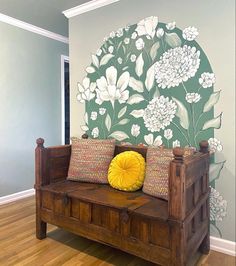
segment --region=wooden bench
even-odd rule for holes
[[[66,180],[70,160],[71,146],[67,145],[44,148],[44,139],[38,139],[35,153],[36,181],[35,185],[36,193],[36,235],[38,239],[46,238],[46,224],[50,223],[81,236],[112,246],[160,265],[186,265],[190,258],[199,250],[203,253],[209,252],[209,164],[208,146],[206,141],[200,142],[200,151],[188,157],[183,157],[183,148],[174,148],[174,158],[170,164],[169,175],[169,201],[164,200],[144,194],[141,190],[134,192],[124,192],[113,189],[108,185],[77,182]],[[135,150],[146,156],[146,147],[122,146],[116,145],[115,155],[126,150]]]

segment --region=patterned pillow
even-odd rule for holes
[[[107,139],[103,140],[95,139],[84,139],[72,138],[72,147],[70,163],[69,168],[68,175],[67,179],[69,180],[89,182],[94,183],[108,183],[107,174],[108,176],[108,170],[110,163],[113,158],[115,147],[115,139]]]
[[[144,182],[143,187],[143,192],[147,194],[168,200],[168,191],[169,171],[169,166],[171,161],[174,157],[173,156],[173,150],[162,147],[153,147],[149,146],[147,151],[146,160],[146,173]],[[194,150],[190,148],[186,148],[184,156],[188,156],[194,152]]]

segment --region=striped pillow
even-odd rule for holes
[[[162,147],[153,147],[149,146],[147,151],[146,160],[146,173],[144,182],[143,187],[143,192],[150,195],[168,200],[168,189],[169,173],[169,169],[170,163],[173,158],[173,150]],[[193,154],[194,150],[190,148],[185,148],[185,152],[184,156],[187,156]]]
[[[107,139],[103,140],[95,139],[84,139],[72,138],[72,147],[70,163],[69,168],[68,175],[67,179],[69,180],[86,182],[97,183],[108,183],[108,170],[110,163],[113,158],[115,147],[115,139]]]

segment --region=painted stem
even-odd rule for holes
[[[173,122],[171,122],[179,131],[184,137],[188,145],[191,146],[191,145],[188,138],[182,131],[179,127],[178,125]]]
[[[197,91],[199,94],[199,92],[202,87],[203,86],[200,86]]]
[[[182,81],[182,85],[187,95],[188,92],[183,82]]]
[[[192,117],[193,130],[194,142],[195,147],[197,147],[197,145],[195,135],[196,128],[195,127],[195,115],[194,108],[194,104],[190,104],[191,113]]]

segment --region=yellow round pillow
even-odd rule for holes
[[[137,152],[131,151],[126,151],[121,153],[114,157],[110,164],[108,172],[108,181],[111,186],[119,190],[128,191],[135,191],[141,188],[143,184],[145,175],[145,161],[142,155]]]

